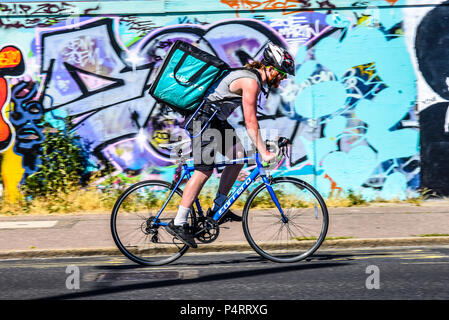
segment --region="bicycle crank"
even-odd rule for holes
[[[199,219],[197,226],[197,231],[195,234],[195,238],[201,242],[204,243],[210,243],[216,240],[219,234],[219,230],[220,230],[218,223],[211,217],[203,217]]]

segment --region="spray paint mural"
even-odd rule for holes
[[[441,22],[449,19],[449,1],[445,2],[431,9],[421,20],[416,32],[416,55],[420,72],[426,83],[430,88],[430,93],[425,94],[423,98],[428,105],[420,113],[422,172],[422,186],[432,190],[438,194],[443,195],[449,195],[449,161],[449,83],[447,58],[449,54],[447,38],[448,32]]]
[[[1,110],[0,129],[0,150],[3,151],[10,145],[13,139],[13,133],[10,122],[6,114],[6,110],[5,109],[10,98],[10,90],[8,81],[8,77],[21,75],[24,71],[24,62],[21,51],[16,47],[11,45],[2,48],[0,51],[0,106]]]
[[[120,174],[171,179],[176,166],[169,152],[161,146],[173,136],[183,136],[183,118],[166,107],[156,103],[147,92],[170,45],[179,39],[194,43],[204,50],[216,55],[234,67],[259,59],[266,44],[271,41],[288,48],[295,56],[297,64],[296,77],[289,80],[262,102],[259,119],[262,128],[280,129],[279,135],[289,137],[293,142],[291,159],[274,175],[298,175],[316,185],[325,196],[342,194],[351,190],[368,199],[379,197],[387,199],[412,197],[421,185],[418,117],[416,113],[417,83],[412,59],[405,42],[402,8],[406,6],[406,1],[294,1],[222,1],[206,4],[201,10],[209,9],[210,14],[176,15],[182,2],[152,2],[151,11],[144,2],[129,1],[131,14],[118,8],[111,1],[85,2],[53,2],[44,7],[42,3],[4,3],[0,5],[0,47],[11,48],[15,46],[22,49],[22,71],[14,74],[0,73],[6,89],[0,92],[0,103],[5,111],[1,139],[10,129],[9,140],[2,147],[4,155],[2,165],[3,179],[6,189],[14,190],[23,178],[34,171],[39,163],[38,151],[43,138],[38,122],[44,119],[55,127],[63,126],[61,119],[69,119],[89,152],[90,170],[95,172],[109,162]],[[229,120],[236,127],[243,127],[242,113],[238,109]],[[17,158],[21,166],[15,170],[5,170],[17,164]],[[6,60],[0,58],[0,64],[8,68]],[[17,78],[9,83],[3,80],[13,76]],[[201,4],[192,4],[192,10]],[[20,32],[20,40],[14,38]]]

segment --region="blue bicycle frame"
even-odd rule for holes
[[[247,157],[239,159],[235,159],[228,162],[219,163],[214,165],[215,168],[225,167],[230,165],[248,163],[252,160],[256,162],[256,167],[237,189],[228,197],[224,203],[216,212],[213,217],[214,221],[219,221],[221,218],[239,197],[257,178],[260,175],[267,188],[272,200],[278,209],[282,218],[282,221],[286,223],[288,221],[271,186],[270,180],[267,177],[264,167],[260,161],[259,157],[259,153],[255,153],[252,157]],[[167,222],[158,222],[159,217],[167,205],[176,190],[183,180],[185,178],[190,179],[191,173],[195,170],[193,166],[188,166],[185,162],[183,165],[183,173],[180,178],[173,187],[171,193],[154,219],[155,224],[162,226],[167,225]],[[205,217],[199,200],[197,197],[195,204],[197,208],[197,212],[200,217]]]

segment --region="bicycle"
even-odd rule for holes
[[[262,163],[257,152],[253,156],[215,164],[215,168],[240,163],[256,163],[255,167],[248,176],[215,213],[210,214],[210,208],[205,215],[198,198],[194,202],[188,219],[191,230],[198,241],[202,243],[211,243],[217,239],[220,229],[219,222],[232,205],[259,176],[262,181],[247,197],[243,210],[242,221],[244,234],[249,244],[259,255],[274,262],[285,263],[298,262],[310,256],[320,247],[326,236],[329,221],[327,208],[324,200],[317,190],[305,181],[292,177],[272,177],[266,173],[266,164]],[[182,196],[181,182],[190,178],[194,168],[188,165],[181,148],[178,153],[181,160],[171,183],[161,180],[148,180],[139,182],[131,186],[122,193],[115,203],[111,217],[111,230],[114,241],[121,252],[129,259],[139,264],[149,266],[157,266],[170,263],[181,257],[189,248],[166,231],[164,227],[177,214],[177,207]],[[278,144],[278,159],[285,157],[289,142],[287,138],[280,138]]]

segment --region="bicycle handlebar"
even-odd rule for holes
[[[287,138],[283,137],[279,137],[277,141],[269,140],[265,141],[267,148],[270,152],[276,153],[276,157],[274,162],[269,162],[261,161],[262,166],[267,167],[271,166],[279,162],[286,154],[287,149],[288,145],[291,145],[290,140]]]

